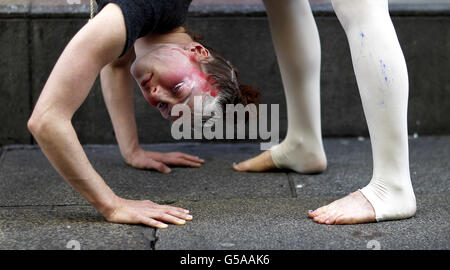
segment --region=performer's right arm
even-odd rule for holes
[[[160,206],[149,201],[131,201],[117,197],[91,165],[79,141],[71,122],[72,116],[86,98],[95,80],[103,67],[117,58],[123,50],[126,38],[126,29],[123,16],[119,6],[109,3],[99,14],[82,28],[69,43],[58,60],[45,85],[28,123],[28,128],[53,166],[68,183],[111,222],[126,223],[143,223],[150,226],[164,228],[168,226],[156,219],[183,225],[185,219],[190,219],[186,215],[184,209],[166,206]]]

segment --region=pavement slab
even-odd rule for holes
[[[241,161],[259,153],[259,144],[216,145],[192,143],[194,144],[170,144],[144,145],[145,149],[154,151],[167,152],[178,151],[199,156],[207,161],[201,169],[191,168],[173,168],[172,173],[165,175],[152,170],[138,170],[127,165],[123,160],[117,146],[105,146],[95,145],[85,146],[86,154],[93,165],[109,186],[120,196],[132,199],[148,199],[164,203],[182,200],[277,197],[293,197],[286,173],[282,172],[242,174],[233,170],[231,166],[233,161]],[[56,173],[40,149],[36,147],[10,147],[5,150],[0,167],[0,206],[59,205],[82,205],[87,203]]]
[[[326,196],[344,196],[365,186],[370,182],[373,167],[372,162],[372,155],[370,141],[366,138],[361,137],[357,139],[343,139],[325,140],[324,145],[328,161],[328,167],[326,171],[320,174],[314,175],[305,175],[294,173],[289,173],[289,177],[293,180],[297,196],[308,196],[316,197],[321,195]],[[410,168],[412,184],[416,194],[421,194],[440,193],[445,192],[450,193],[450,187],[449,183],[450,177],[449,171],[450,155],[450,138],[445,136],[427,137],[413,138],[409,140],[410,156]]]
[[[138,225],[109,224],[93,207],[89,205],[57,174],[38,147],[23,145],[8,146],[0,149],[0,249],[75,249],[79,243],[80,249],[118,249],[173,250],[223,249],[228,250],[248,249],[252,250],[343,249],[368,249],[374,243],[383,249],[450,249],[450,191],[449,184],[450,136],[413,137],[409,140],[412,182],[417,196],[418,209],[415,217],[406,220],[357,225],[331,226],[317,224],[308,219],[306,212],[331,202],[367,184],[370,179],[372,168],[370,141],[366,138],[347,138],[325,139],[325,146],[329,167],[323,174],[303,175],[285,171],[274,171],[266,173],[239,173],[232,170],[231,162],[244,160],[260,153],[259,144],[240,143],[232,144],[204,143],[155,144],[142,146],[148,150],[166,152],[178,151],[199,156],[207,161],[201,169],[173,168],[172,174],[164,175],[152,170],[137,170],[125,164],[116,145],[85,145],[84,149],[93,165],[117,194],[130,199],[150,199],[157,202],[180,206],[190,210],[195,218],[184,226],[171,226],[166,230],[157,230]]]
[[[155,229],[139,225],[127,225],[108,223],[104,219],[93,207],[85,206],[66,206],[64,207],[32,207],[10,208],[0,208],[0,250],[69,250],[91,250],[95,249],[108,250],[152,250],[155,239]]]
[[[329,203],[337,198],[326,197],[316,198],[281,198],[245,200],[241,199],[191,202],[179,202],[186,208],[190,210],[194,217],[193,221],[182,227],[171,226],[168,230],[158,230],[155,250],[338,250],[367,250],[375,242],[383,250],[412,250],[450,249],[450,220],[449,194],[418,196],[418,211],[415,217],[406,220],[355,225],[332,226],[317,224],[307,217],[306,212],[320,205]]]

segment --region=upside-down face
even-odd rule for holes
[[[218,91],[213,85],[208,77],[202,71],[200,67],[200,61],[207,61],[210,57],[208,50],[198,43],[193,43],[183,46],[172,44],[162,44],[155,46],[155,48],[142,57],[136,59],[131,69],[131,73],[138,83],[143,94],[146,100],[160,111],[163,117],[172,121],[177,119],[182,115],[176,116],[171,116],[171,111],[174,106],[178,104],[185,104],[189,106],[192,112],[194,112],[194,97],[198,96],[202,98],[202,105],[203,109],[210,107],[216,100]]]

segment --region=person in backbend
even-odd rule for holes
[[[133,78],[139,85],[145,99],[159,110],[164,118],[171,120],[177,119],[169,113],[176,104],[185,104],[193,108],[194,97],[201,97],[205,124],[212,125],[219,117],[214,113],[221,112],[225,104],[248,104],[259,98],[259,93],[250,87],[240,85],[235,68],[219,54],[197,42],[188,34],[183,26],[191,0],[97,0],[98,12],[73,38],[66,47],[54,67],[45,85],[28,122],[28,128],[53,166],[67,182],[102,214],[108,221],[118,223],[139,223],[159,228],[167,228],[167,223],[182,225],[193,218],[186,209],[162,205],[146,200],[142,201],[128,200],[115,194],[91,165],[79,141],[70,119],[86,98],[96,78],[100,73],[103,94],[112,122],[121,153],[127,164],[140,169],[154,169],[164,173],[170,173],[170,166],[200,167],[204,161],[198,157],[181,153],[161,153],[146,151],[139,146],[133,106]]]

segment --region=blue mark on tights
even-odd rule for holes
[[[389,79],[386,73],[386,65],[381,58],[379,62],[380,62],[381,71],[384,77],[385,82],[388,83],[389,83]]]

